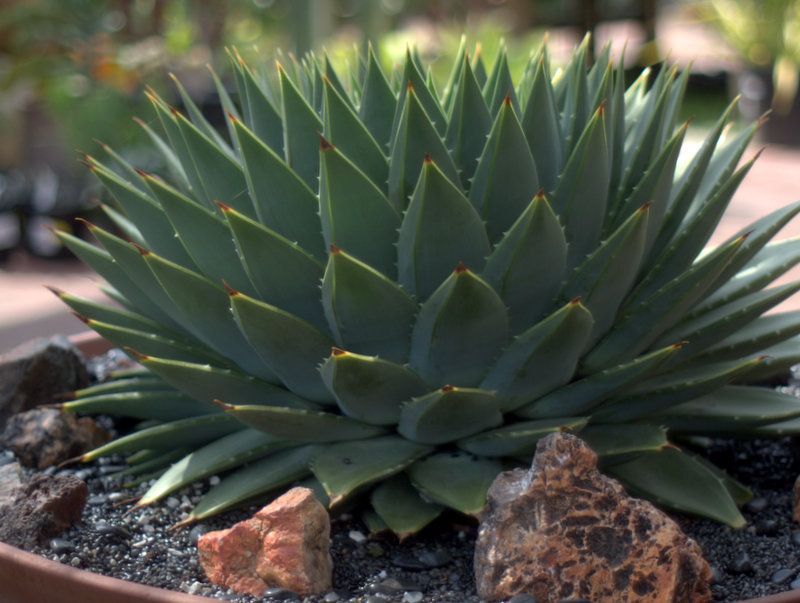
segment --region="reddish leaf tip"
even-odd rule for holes
[[[468,267],[466,265],[463,261],[460,261],[454,270],[454,274],[459,274],[464,273],[468,271]]]
[[[509,107],[513,106],[512,105],[512,100],[510,94],[507,94],[504,99],[503,102],[504,106]]]
[[[134,358],[140,362],[144,362],[150,359],[150,356],[143,354],[132,348],[128,347],[123,347],[124,351],[129,354],[133,356]]]
[[[329,250],[331,254],[339,254],[341,251],[341,249],[335,245],[333,244],[332,244],[329,246]]]
[[[431,154],[429,153],[425,153],[423,160],[423,165],[428,165],[433,164],[433,160]]]
[[[572,298],[569,303],[572,306],[576,306],[582,303],[582,296],[577,296],[573,298]]]
[[[58,287],[48,285],[44,285],[45,288],[55,295],[60,298],[61,296],[65,294],[65,293],[62,289],[56,288]]]
[[[410,79],[407,83],[406,88],[407,92],[414,92],[414,86],[411,80]]]
[[[673,344],[671,347],[672,350],[676,351],[681,349],[687,345],[688,345],[689,341],[687,340],[683,340]]]
[[[649,201],[640,206],[638,210],[641,214],[647,211],[652,207],[653,203],[652,201]]]
[[[140,254],[142,256],[148,256],[151,252],[142,246],[138,244],[135,242],[131,242],[131,246],[132,244]]]
[[[72,315],[82,322],[87,325],[89,325],[90,319],[84,315],[81,314],[77,312],[71,312]]]
[[[541,201],[545,199],[545,192],[544,188],[540,188],[537,192],[534,197],[534,201],[535,200]]]
[[[229,411],[235,408],[234,406],[226,403],[218,399],[213,399],[212,402],[215,405],[219,408],[224,411]]]
[[[333,346],[331,349],[331,356],[335,356],[333,357],[339,356],[346,355],[347,351],[337,347]]]
[[[441,387],[440,391],[444,393],[448,393],[453,391],[456,390],[454,386],[448,384]]]
[[[91,230],[93,230],[97,228],[98,227],[86,219],[81,217],[77,217],[76,216],[75,221],[83,225],[87,228]]]
[[[222,282],[224,288],[226,292],[230,297],[234,297],[240,295],[240,294],[241,293],[232,287],[223,279]]]
[[[320,151],[327,151],[331,150],[335,148],[333,144],[329,141],[320,133],[319,135],[320,143]]]
[[[229,205],[221,201],[217,200],[213,201],[221,211],[226,213],[232,211],[232,207]]]

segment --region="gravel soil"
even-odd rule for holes
[[[144,493],[150,482],[126,489],[113,474],[122,469],[122,458],[112,458],[85,465],[47,472],[75,475],[86,481],[91,494],[81,523],[34,552],[71,566],[127,580],[229,601],[269,603],[294,600],[306,603],[379,603],[387,601],[410,603],[478,603],[472,572],[472,557],[477,525],[458,515],[445,515],[419,534],[401,543],[391,536],[370,536],[358,516],[346,513],[332,518],[332,555],[334,563],[333,592],[303,599],[279,588],[259,599],[233,594],[208,583],[197,561],[196,540],[205,531],[226,528],[256,512],[256,506],[233,511],[176,532],[168,528],[182,519],[201,496],[218,478],[214,477],[185,489],[154,508],[131,510],[126,500]],[[715,573],[713,594],[718,601],[735,601],[800,588],[800,527],[791,520],[792,486],[800,471],[800,446],[789,438],[776,441],[709,440],[692,443],[706,456],[752,488],[756,498],[743,510],[749,526],[737,531],[710,521],[674,515],[685,531],[699,543]],[[0,450],[0,465],[13,461],[11,453]],[[800,396],[797,381],[785,389]]]

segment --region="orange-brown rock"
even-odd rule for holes
[[[711,600],[710,586],[711,571],[697,544],[683,533],[675,522],[648,502],[629,497],[619,483],[597,471],[597,456],[577,437],[565,434],[553,434],[540,441],[530,471],[519,469],[500,474],[490,488],[487,509],[482,520],[475,552],[475,571],[478,594],[482,599],[492,601],[504,600],[521,593],[532,595],[541,603],[570,598],[583,598],[595,602],[621,603],[634,602],[663,603],[706,602]]]
[[[330,555],[330,520],[327,512],[315,497],[312,491],[306,488],[294,488],[259,511],[252,517],[226,530],[215,531],[202,535],[198,541],[198,547],[201,565],[210,581],[236,592],[260,597],[267,588],[277,587],[288,589],[302,595],[322,594],[331,590],[332,578],[332,563]]]

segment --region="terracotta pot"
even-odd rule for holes
[[[108,577],[77,569],[0,543],[0,600],[4,603],[187,603],[208,603],[210,599],[152,587]]]

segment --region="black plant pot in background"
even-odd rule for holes
[[[759,69],[747,69],[732,75],[732,87],[735,94],[741,94],[739,109],[745,121],[754,121],[771,109],[771,104],[774,92],[771,70]],[[759,133],[759,138],[762,142],[800,147],[800,94],[796,94],[788,111],[772,111],[767,122],[761,129]]]

